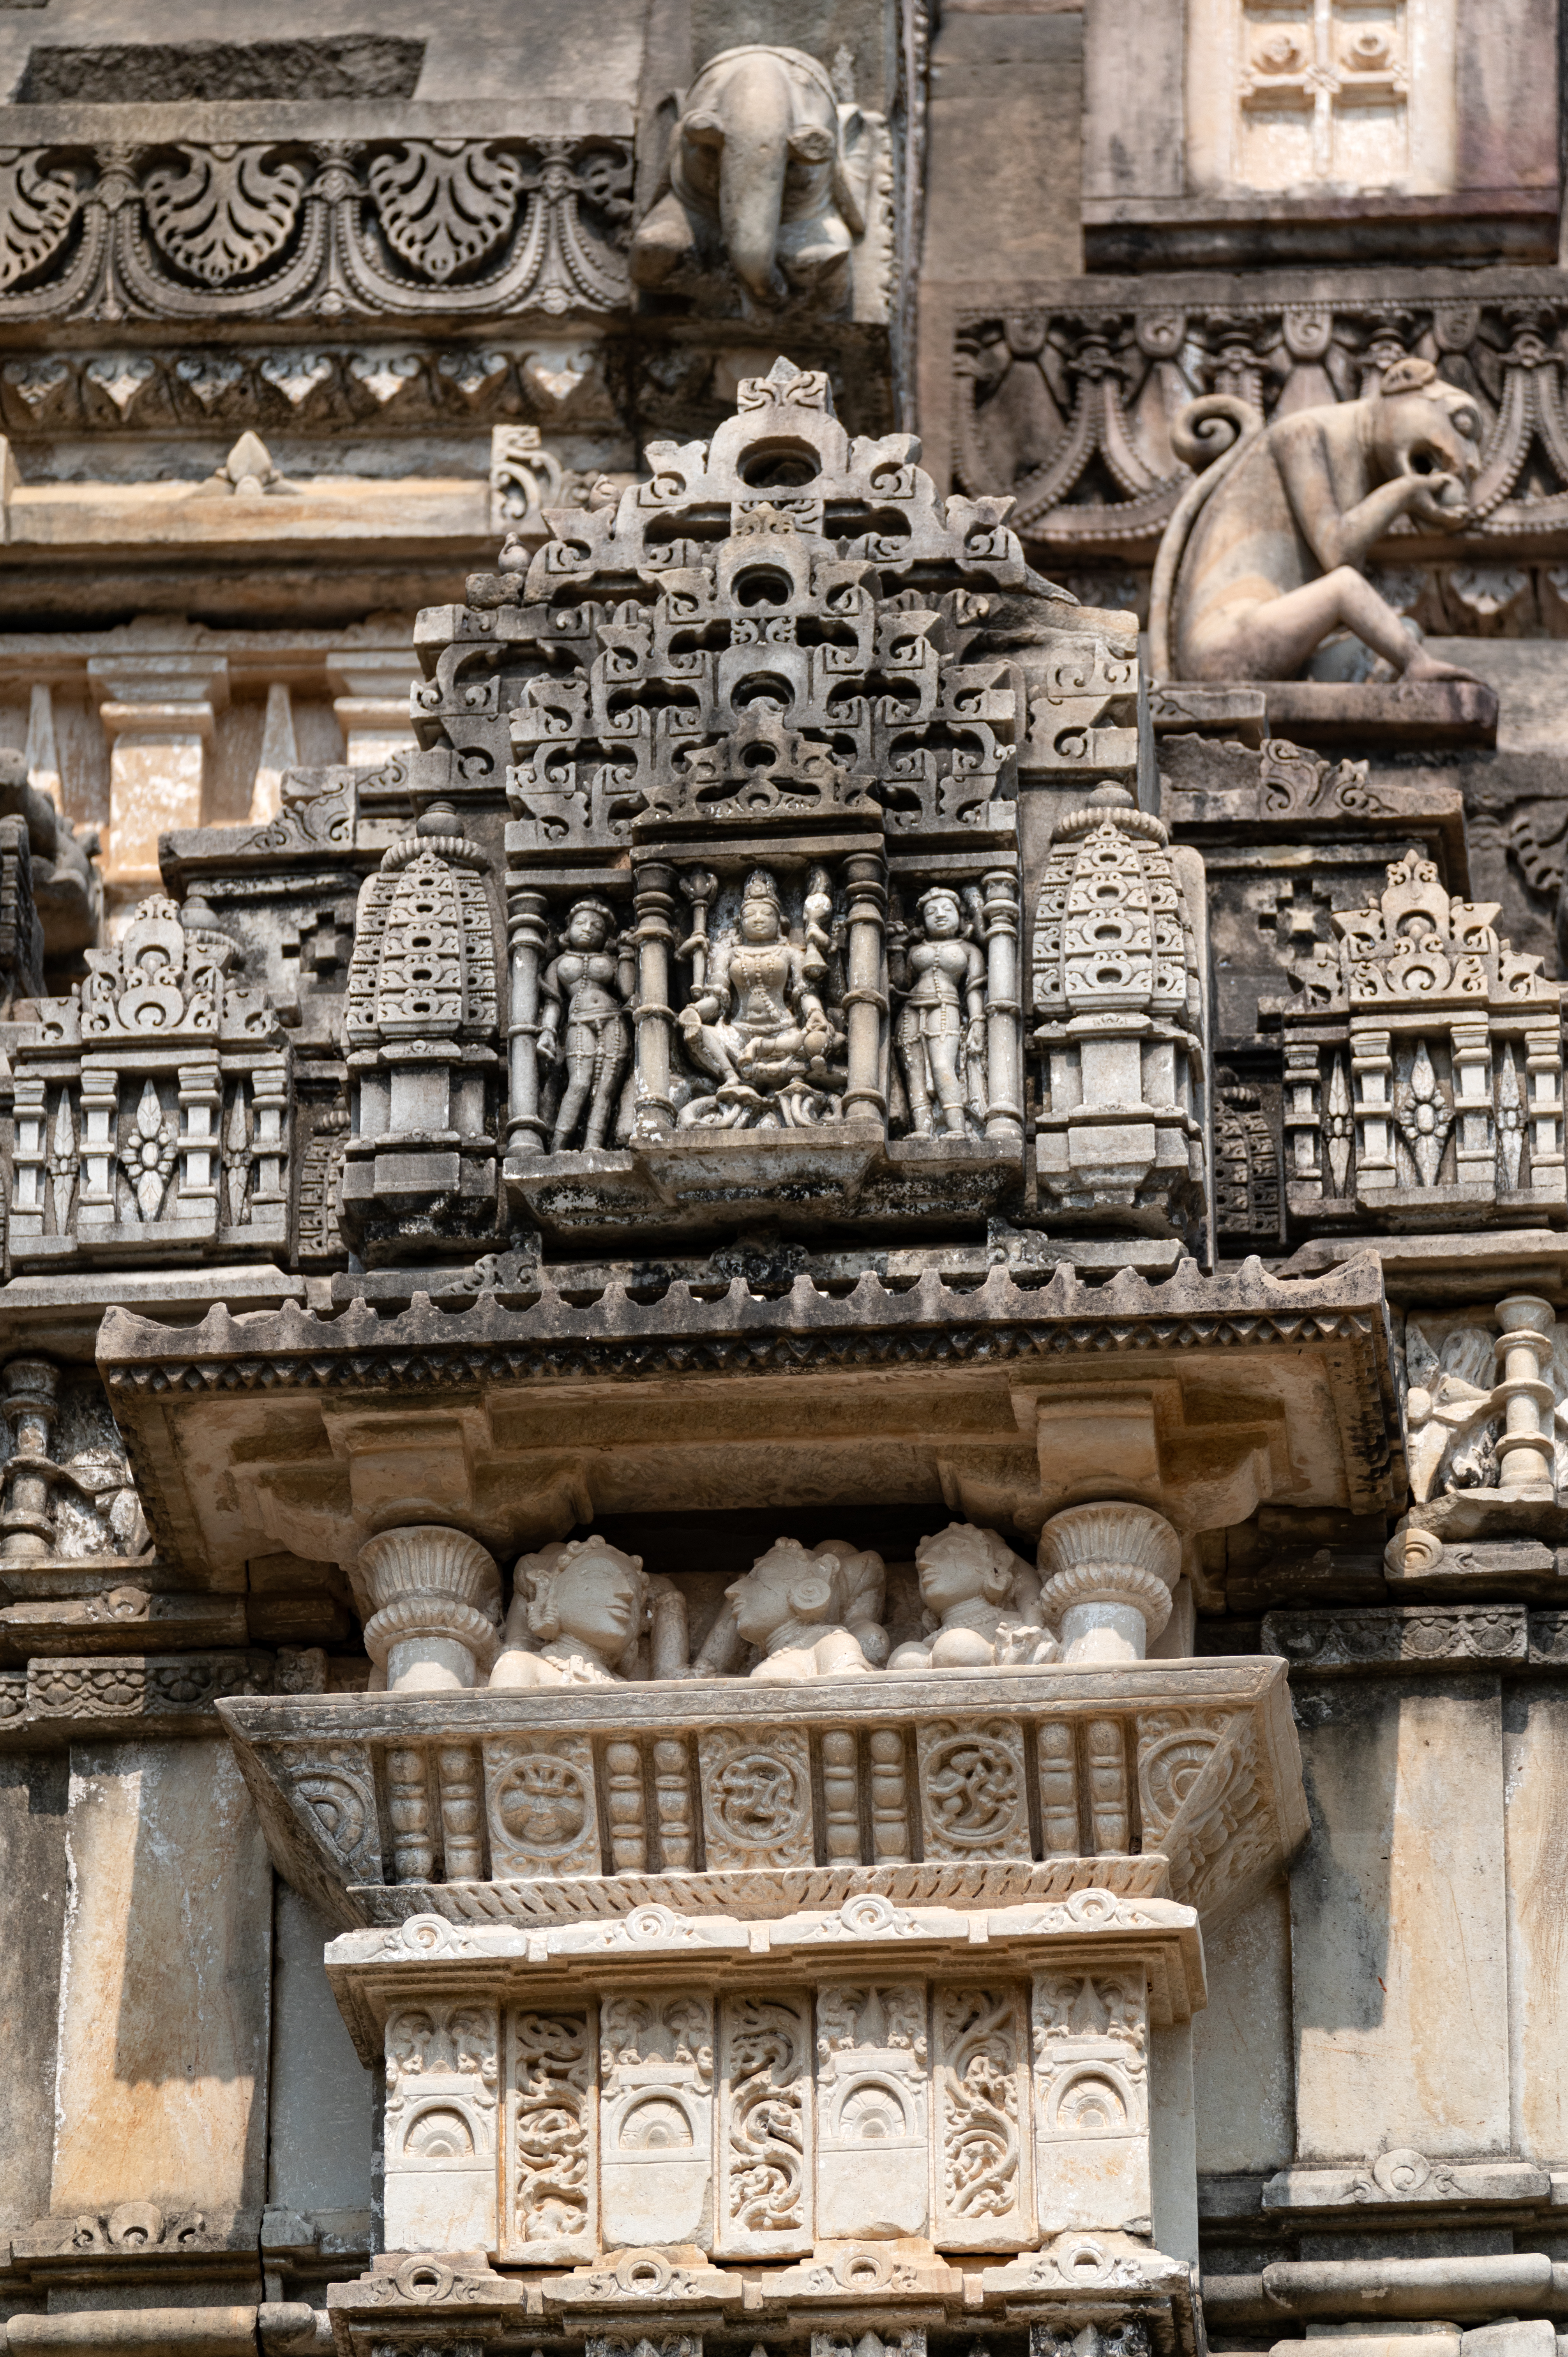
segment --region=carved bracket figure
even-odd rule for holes
[[[750,45],[720,53],[698,75],[672,132],[662,188],[632,238],[630,266],[634,283],[648,290],[689,296],[726,265],[738,283],[745,311],[776,312],[791,302],[813,298],[833,305],[843,295],[851,249],[865,234],[875,134],[858,107],[840,104],[827,72],[815,59],[798,50]]]
[[[1420,531],[1451,533],[1465,522],[1481,459],[1479,412],[1469,395],[1438,379],[1432,362],[1405,357],[1385,371],[1378,388],[1360,401],[1302,410],[1264,425],[1255,409],[1229,393],[1190,403],[1172,431],[1180,457],[1197,466],[1229,426],[1236,437],[1184,493],[1167,528],[1155,568],[1151,608],[1153,673],[1155,679],[1287,679],[1302,676],[1314,652],[1332,632],[1349,631],[1409,680],[1470,677],[1426,654],[1363,573],[1369,551],[1403,517]]]

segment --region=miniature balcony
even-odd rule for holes
[[[888,1673],[777,1687],[736,1678],[228,1702],[220,1706],[281,1870],[346,1927],[327,1949],[328,1972],[363,2061],[385,2068],[385,2274],[331,2293],[352,2348],[432,2294],[413,2254],[468,2305],[528,2303],[567,2335],[663,2322],[712,2334],[826,2330],[857,2299],[912,2326],[1126,2325],[1139,2352],[1200,2346],[1187,2254],[1194,2229],[1187,2024],[1206,1997],[1198,1909],[1215,1916],[1278,1867],[1306,1829],[1283,1664],[1233,1659]]]
[[[554,1689],[238,1699],[220,1704],[282,1872],[345,1928],[435,1913],[455,1921],[526,1921],[666,1904],[683,1913],[734,1907],[751,1916],[872,1892],[946,1900],[1058,1899],[1090,1885],[1131,1897],[1169,1895],[1212,1916],[1289,1856],[1307,1824],[1283,1663],[1231,1659],[827,1678],[784,1691],[736,1678]]]

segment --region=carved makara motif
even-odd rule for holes
[[[593,2255],[597,2246],[596,2082],[591,2018],[585,2011],[516,2011],[508,2019],[504,2243],[510,2255],[537,2264]]]

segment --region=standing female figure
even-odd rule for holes
[[[916,906],[920,932],[908,941],[893,972],[895,985],[904,993],[894,1033],[908,1100],[911,1135],[928,1139],[940,1134],[957,1138],[981,1132],[985,1114],[985,961],[974,940],[968,938],[958,890],[939,885],[924,893]]]
[[[559,953],[546,968],[541,986],[544,1010],[538,1052],[542,1064],[552,1064],[564,1056],[566,1077],[552,1133],[552,1151],[560,1152],[573,1144],[585,1114],[583,1145],[589,1149],[603,1147],[631,1054],[631,1028],[626,1002],[631,981],[614,948],[617,918],[606,902],[591,898],[576,901],[569,911]]]

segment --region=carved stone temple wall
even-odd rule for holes
[[[1563,2357],[1568,2316],[1568,309],[1557,11],[1545,0],[542,0],[522,7],[0,0],[0,2342],[22,2357]]]

